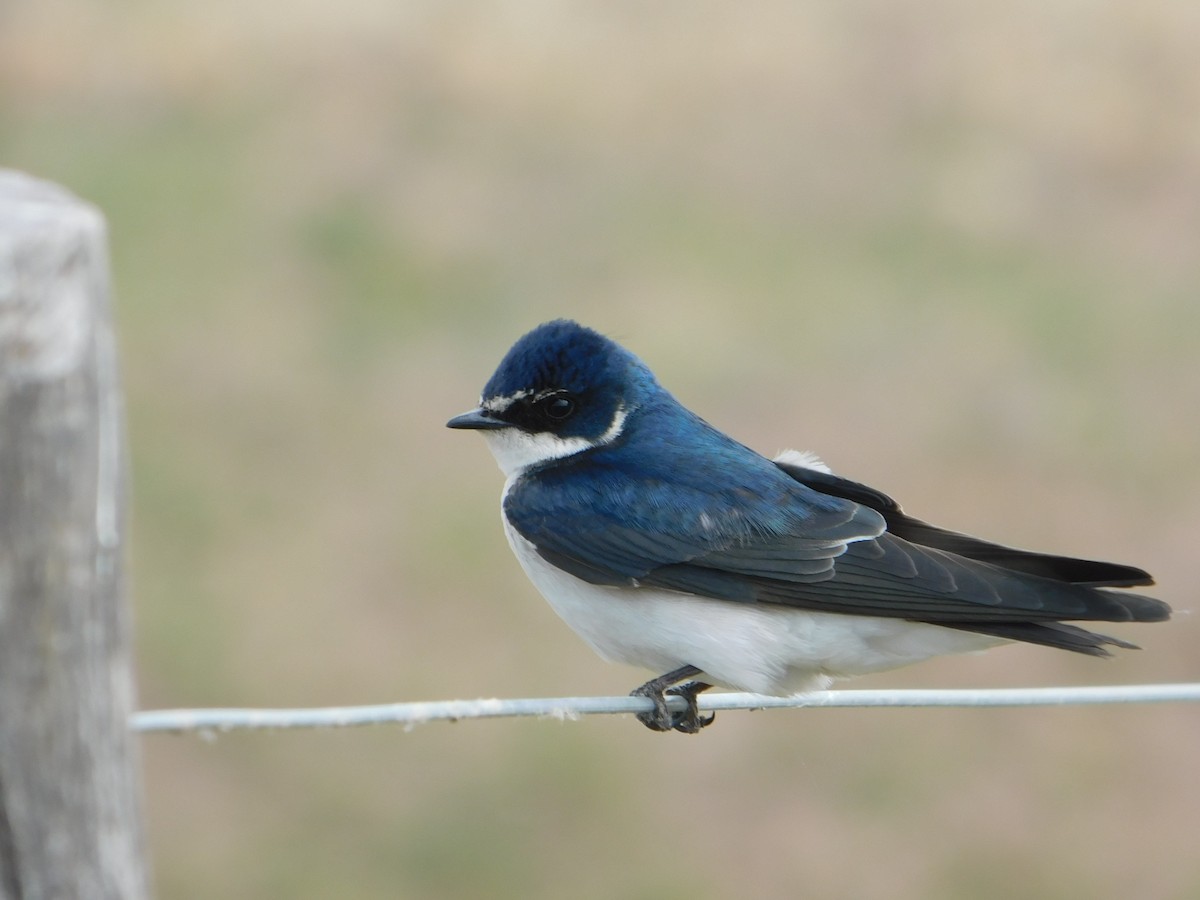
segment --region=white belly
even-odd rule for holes
[[[619,588],[591,585],[551,565],[505,520],[505,531],[511,547],[529,578],[563,620],[605,659],[646,668],[660,674],[688,664],[701,669],[711,683],[738,690],[785,696],[824,687],[833,679],[894,668],[944,654],[975,651],[1005,642],[1001,639],[897,619],[812,612],[771,604],[746,604],[711,599],[650,588]]]

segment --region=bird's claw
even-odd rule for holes
[[[654,704],[654,710],[636,713],[637,719],[648,728],[655,731],[664,732],[672,730],[675,726],[676,717],[668,708],[664,694],[660,691],[646,690],[644,686],[631,692],[631,696],[640,696],[651,700]]]
[[[684,712],[678,715],[672,729],[682,733],[693,734],[712,724],[715,719],[715,713],[703,717],[698,710],[697,695],[711,686],[700,682],[689,682],[689,683],[668,689],[665,693],[669,695],[681,696],[686,700],[687,706]]]
[[[636,713],[639,722],[652,730],[664,732],[673,730],[688,734],[695,734],[715,721],[715,713],[707,716],[702,716],[698,710],[697,695],[711,686],[707,684],[695,681],[662,690],[661,686],[652,682],[645,684],[631,692],[631,696],[646,697],[654,703],[654,711]],[[669,708],[666,701],[666,695],[683,697],[688,705],[681,713],[673,713]]]

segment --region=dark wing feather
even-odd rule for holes
[[[1154,579],[1144,570],[1126,565],[1034,552],[1005,546],[937,527],[905,514],[898,503],[889,496],[871,487],[828,473],[776,460],[777,466],[797,481],[817,491],[865,505],[883,515],[890,534],[915,544],[937,549],[1011,570],[1059,581],[1096,587],[1126,587],[1152,585]]]
[[[923,622],[950,623],[1076,620],[1153,621],[1168,617],[1167,605],[1151,598],[1051,580],[956,556],[937,549],[917,546],[888,534],[875,540],[851,545],[836,564],[836,577],[816,584],[793,584],[757,581],[761,600],[813,609],[869,615],[901,617]]]
[[[1167,617],[1166,605],[1151,598],[1049,580],[958,557],[936,549],[919,547],[888,534],[873,540],[854,543],[836,560],[834,576],[818,580],[764,575],[753,561],[744,567],[736,549],[656,569],[639,580],[643,584],[695,592],[724,599],[775,603],[817,611],[902,618],[917,621],[957,626],[1065,620],[1152,621]]]
[[[1099,657],[1111,656],[1105,646],[1113,646],[1125,649],[1141,649],[1136,645],[1123,640],[1060,622],[1038,623],[1015,623],[955,625],[948,626],[968,631],[996,636],[1004,639],[1037,644]]]

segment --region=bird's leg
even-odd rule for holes
[[[694,666],[686,665],[647,682],[631,692],[631,696],[647,697],[654,702],[655,708],[652,712],[637,713],[638,720],[651,730],[660,731],[676,730],[686,733],[695,733],[712,722],[715,716],[700,717],[695,696],[712,686],[703,682],[689,681],[685,684],[678,684],[700,674],[700,670]],[[689,706],[683,714],[676,716],[668,710],[665,694],[683,696]]]

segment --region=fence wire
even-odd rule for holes
[[[142,733],[166,732],[214,734],[240,730],[355,727],[371,725],[401,725],[407,730],[431,722],[506,717],[531,717],[572,721],[586,715],[629,714],[653,711],[653,702],[640,696],[461,700],[395,703],[378,705],[315,708],[267,709],[216,708],[145,711],[131,716],[131,728]],[[795,708],[949,708],[1019,707],[1184,702],[1200,702],[1200,683],[989,689],[915,690],[854,690],[820,691],[785,698],[743,693],[701,694],[698,705],[702,712]],[[668,697],[668,707],[681,712],[685,704],[681,697]]]

